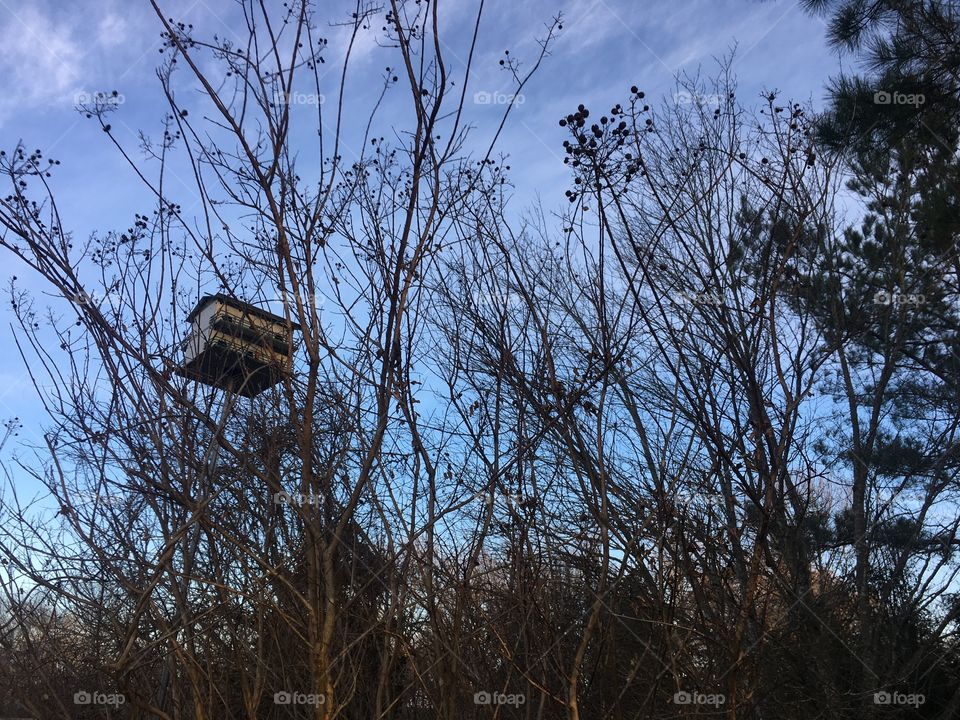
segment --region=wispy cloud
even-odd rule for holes
[[[109,48],[119,45],[129,38],[130,30],[129,24],[125,18],[118,14],[113,12],[109,12],[99,20],[97,30],[97,41],[99,45],[105,48]]]
[[[0,77],[0,123],[13,112],[21,108],[56,103],[69,103],[82,76],[83,49],[75,35],[73,26],[63,15],[57,16],[44,12],[36,6],[12,6],[0,0],[0,65],[6,70]]]

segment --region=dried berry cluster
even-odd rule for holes
[[[564,192],[570,202],[576,202],[581,195],[584,187],[620,189],[634,180],[635,176],[646,174],[640,152],[625,152],[625,147],[630,149],[639,144],[642,132],[653,132],[653,119],[646,117],[642,126],[638,126],[639,116],[650,112],[649,106],[640,102],[646,94],[633,85],[628,109],[619,103],[610,108],[609,112],[587,127],[590,111],[584,104],[579,104],[577,110],[558,121],[561,127],[569,128],[572,138],[563,142],[565,153],[564,163],[575,169],[574,182],[577,188]]]

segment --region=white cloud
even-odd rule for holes
[[[5,70],[0,76],[0,121],[17,109],[53,103],[71,103],[75,88],[82,75],[81,67],[84,53],[74,37],[71,24],[48,15],[33,7],[16,6],[14,10],[4,4],[0,9],[0,64]]]
[[[106,48],[117,46],[124,42],[129,36],[129,27],[127,21],[117,13],[109,12],[100,19],[97,29],[97,40],[99,45]]]

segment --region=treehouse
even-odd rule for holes
[[[186,319],[192,324],[190,334],[184,343],[184,360],[177,373],[189,378],[248,397],[254,396],[288,376],[292,372],[293,332],[299,325],[257,307],[222,294],[205,295]]]

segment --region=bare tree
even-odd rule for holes
[[[8,464],[2,513],[4,696],[38,717],[220,718],[609,717],[869,717],[877,712],[871,693],[889,687],[928,693],[935,713],[956,660],[955,521],[941,515],[956,489],[952,416],[910,415],[891,395],[922,367],[922,338],[885,308],[864,319],[844,311],[853,303],[838,198],[846,167],[815,144],[809,109],[769,93],[755,110],[741,103],[727,63],[713,82],[681,77],[673,100],[653,108],[638,87],[606,113],[581,105],[560,120],[571,178],[566,212],[512,210],[510,165],[494,146],[511,107],[473,153],[465,106],[472,69],[447,62],[440,2],[394,2],[381,9],[362,6],[329,27],[343,42],[327,42],[308,3],[237,5],[249,41],[242,47],[177,21],[152,2],[166,45],[158,77],[167,107],[157,140],[142,134],[143,161],[113,135],[109,94],[85,107],[156,201],[123,231],[105,230],[80,243],[58,211],[50,161],[19,146],[0,166],[12,189],[0,205],[1,245],[64,299],[48,309],[13,285],[19,348],[51,422],[42,444]],[[272,311],[295,342],[293,369],[255,397],[200,384],[178,372],[190,309],[213,294]],[[346,120],[356,43],[374,27],[391,63],[366,124]],[[916,472],[891,474],[878,447],[898,421],[930,445]],[[519,93],[549,52],[560,18],[544,25],[537,57],[503,62]],[[54,517],[16,489],[23,475],[42,483],[60,510]],[[182,74],[202,90],[203,112],[181,106]],[[301,122],[316,130],[317,167],[305,163]],[[172,174],[193,179],[194,208],[171,189]],[[482,5],[462,57],[475,58]],[[942,393],[952,380],[932,371],[923,380]],[[843,450],[837,418],[853,429],[852,445]],[[77,693],[99,693],[100,703],[78,708]],[[912,634],[897,651],[897,626]]]

